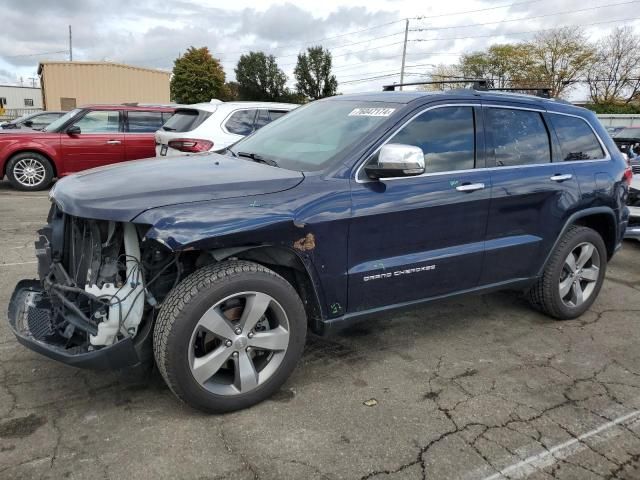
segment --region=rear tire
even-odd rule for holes
[[[245,261],[228,261],[201,268],[183,280],[164,300],[154,328],[154,354],[159,371],[172,392],[180,399],[193,407],[207,412],[222,413],[249,407],[267,398],[279,389],[293,371],[304,349],[307,323],[305,310],[297,293],[289,283],[274,272],[258,264]]]
[[[607,252],[604,242],[599,233],[592,229],[580,226],[571,226],[554,249],[542,275],[528,293],[529,300],[532,305],[546,314],[556,319],[561,320],[573,319],[580,316],[591,307],[601,288],[605,277],[607,262]]]
[[[32,152],[24,152],[15,155],[9,161],[7,167],[7,176],[10,182],[16,189],[24,191],[36,191],[45,189],[51,184],[54,174],[53,168],[49,160],[42,155]]]

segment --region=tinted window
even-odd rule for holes
[[[614,138],[619,138],[640,139],[640,128],[624,128],[615,133]]]
[[[286,111],[270,110],[269,113],[270,113],[271,121],[273,121],[281,117],[287,113],[289,113]]]
[[[499,108],[489,108],[486,115],[489,138],[495,153],[495,161],[497,166],[508,166],[547,163],[551,160],[549,136],[541,115],[537,112]]]
[[[186,132],[193,130],[203,123],[211,114],[211,112],[193,109],[178,109],[165,123],[162,128],[167,131]]]
[[[225,124],[226,129],[231,133],[239,135],[248,135],[253,132],[253,127],[256,110],[239,110],[231,115]]]
[[[82,133],[96,133],[119,132],[119,111],[90,111],[73,125],[80,127]]]
[[[578,118],[561,115],[557,115],[551,114],[550,118],[559,140],[562,154],[563,161],[579,160],[600,159],[604,158],[604,153],[596,137],[591,128],[585,121]]]
[[[269,111],[265,109],[259,109],[258,112],[255,122],[255,129],[257,129],[261,128],[270,122]]]
[[[472,107],[445,107],[427,111],[413,120],[391,139],[391,143],[411,145],[420,147],[424,153],[426,173],[431,173],[474,168],[475,150],[475,139],[473,111]]]
[[[155,132],[161,128],[163,124],[162,116],[161,112],[130,111],[127,113],[128,117],[128,131],[134,133],[146,133]]]

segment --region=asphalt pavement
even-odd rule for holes
[[[204,415],[178,402],[156,373],[145,383],[123,382],[116,374],[77,370],[51,361],[18,345],[5,322],[0,322],[0,479],[13,479],[415,479],[640,479],[640,242],[627,242],[611,262],[601,294],[591,310],[575,321],[558,322],[532,310],[520,295],[508,292],[443,301],[413,311],[370,322],[331,338],[310,337],[300,366],[276,396],[248,410],[225,415]],[[49,204],[46,192],[26,193],[13,191],[6,182],[0,184],[0,309],[4,312],[16,281],[37,276],[33,246],[36,229],[44,223]]]

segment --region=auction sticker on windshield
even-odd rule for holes
[[[363,116],[382,117],[386,117],[391,115],[395,110],[395,108],[354,108],[347,116]]]

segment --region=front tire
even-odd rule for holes
[[[45,189],[51,184],[54,174],[53,167],[47,158],[35,152],[24,152],[14,156],[9,160],[7,168],[7,176],[10,182],[16,189],[24,191],[36,191]]]
[[[532,305],[555,319],[562,320],[573,319],[580,316],[591,307],[601,289],[605,276],[607,264],[607,253],[605,245],[599,233],[592,229],[580,226],[571,226],[563,236],[553,252],[544,270],[543,274],[529,292],[529,299]]]
[[[274,272],[258,264],[245,261],[229,261],[204,267],[184,279],[164,300],[154,328],[154,354],[159,370],[168,386],[177,397],[193,407],[207,412],[220,413],[246,408],[267,398],[279,389],[295,368],[304,348],[307,322],[305,310],[297,293],[289,283]]]

